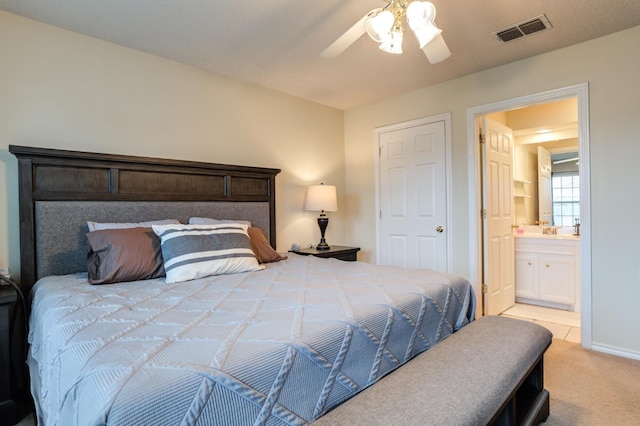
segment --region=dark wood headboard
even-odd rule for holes
[[[90,202],[145,202],[181,204],[185,202],[218,202],[244,204],[256,202],[268,205],[268,218],[264,220],[269,229],[264,229],[272,246],[276,248],[275,202],[275,178],[280,169],[230,165],[130,156],[48,149],[10,145],[8,150],[18,158],[19,170],[20,247],[21,285],[28,292],[38,278],[37,233],[37,204],[45,202]]]

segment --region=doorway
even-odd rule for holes
[[[580,241],[581,263],[580,271],[581,307],[580,319],[581,325],[581,345],[587,348],[591,348],[591,278],[590,229],[590,183],[589,162],[588,83],[582,84],[470,108],[467,112],[467,123],[469,158],[469,187],[470,255],[470,279],[478,295],[483,294],[483,266],[482,249],[484,242],[481,211],[483,194],[481,145],[477,142],[480,132],[479,118],[486,115],[572,98],[577,99],[578,109],[578,145],[580,160],[580,211],[581,233]],[[487,305],[491,302],[483,296],[481,305],[483,309],[478,309],[478,315],[488,312]]]

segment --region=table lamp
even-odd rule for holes
[[[308,187],[305,208],[305,210],[312,211],[319,211],[321,212],[317,220],[321,235],[320,243],[316,247],[317,250],[329,250],[330,248],[325,239],[325,233],[329,220],[325,213],[327,211],[337,211],[337,204],[336,187],[332,185],[325,185],[321,183],[320,185],[312,185]]]

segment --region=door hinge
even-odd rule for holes
[[[479,140],[480,144],[484,144],[486,141],[485,135],[481,133],[480,135],[479,133]]]
[[[481,219],[486,219],[487,217],[487,211],[486,209],[482,209],[481,212]]]
[[[482,293],[484,294],[488,293],[488,285],[486,284],[482,284]]]
[[[381,157],[382,153],[381,155],[382,149],[382,148],[383,147],[379,146],[379,157]]]
[[[379,219],[382,219],[382,212],[383,211],[379,210]]]

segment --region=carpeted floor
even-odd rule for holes
[[[550,391],[550,415],[545,425],[549,426],[564,425],[606,425],[623,426],[640,425],[640,361],[623,358],[584,349],[578,344],[553,338],[553,342],[544,357],[545,387]]]

